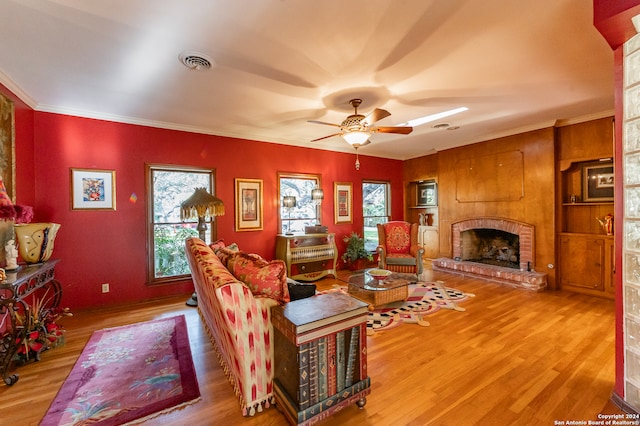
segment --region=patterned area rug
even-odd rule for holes
[[[409,298],[403,302],[395,302],[376,309],[370,313],[367,323],[368,334],[372,334],[376,331],[384,329],[391,329],[403,323],[410,323],[425,326],[430,325],[423,316],[434,313],[441,309],[446,309],[458,311],[466,311],[457,304],[475,296],[471,293],[465,293],[457,289],[445,287],[444,282],[438,281],[427,283],[420,282],[409,285]]]
[[[90,424],[107,426],[139,423],[147,419],[198,401],[200,394],[190,349],[185,316],[177,316],[125,326],[101,330],[94,332],[75,365],[41,422],[41,426]]]
[[[457,304],[475,296],[471,293],[465,293],[457,289],[446,287],[443,281],[435,282],[418,282],[409,285],[409,296],[406,301],[395,302],[377,308],[369,313],[367,324],[367,334],[372,335],[377,331],[392,329],[404,323],[416,324],[422,326],[430,326],[429,322],[424,319],[425,316],[436,312],[441,309],[446,309],[458,311],[466,311]],[[347,287],[337,286],[332,291],[339,291],[347,293]]]

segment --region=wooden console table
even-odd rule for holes
[[[31,304],[36,296],[45,297],[45,302],[40,311],[40,316],[44,317],[50,310],[59,307],[62,291],[61,284],[55,278],[55,267],[60,259],[57,259],[34,265],[24,265],[16,272],[7,272],[7,280],[0,283],[0,372],[6,385],[12,385],[17,382],[19,377],[15,373],[9,376],[9,370],[20,343],[26,338],[27,329],[18,323],[17,315],[24,315],[29,313]]]
[[[336,292],[318,295],[273,307],[271,312],[274,331],[274,392],[277,405],[293,425],[310,425],[328,417],[348,404],[355,402],[362,409],[366,403],[366,397],[370,392],[370,379],[367,373],[367,347],[366,336],[367,304],[346,294]]]
[[[284,260],[287,266],[287,276],[295,280],[308,281],[314,281],[329,275],[336,276],[337,260],[338,253],[335,241],[335,234],[329,233],[327,234],[296,234],[292,235],[280,234],[277,237],[276,248],[276,258]]]

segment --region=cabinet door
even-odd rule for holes
[[[419,245],[423,247],[425,251],[424,257],[431,259],[439,257],[439,236],[437,227],[419,226]]]
[[[568,286],[603,291],[606,265],[605,264],[605,239],[594,236],[579,236],[561,236],[560,256],[561,260],[560,267],[562,287]]]

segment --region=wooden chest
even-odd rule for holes
[[[370,391],[370,380],[367,374],[367,355],[366,334],[367,304],[346,294],[336,292],[323,294],[291,302],[283,306],[272,307],[272,321],[274,328],[275,356],[274,391],[277,402],[291,423],[307,425],[329,417],[332,413],[346,405],[355,402],[362,408]]]

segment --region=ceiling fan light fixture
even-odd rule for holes
[[[370,132],[360,131],[352,131],[348,132],[341,134],[341,135],[344,140],[351,145],[361,145],[365,143],[369,138],[372,134]]]

